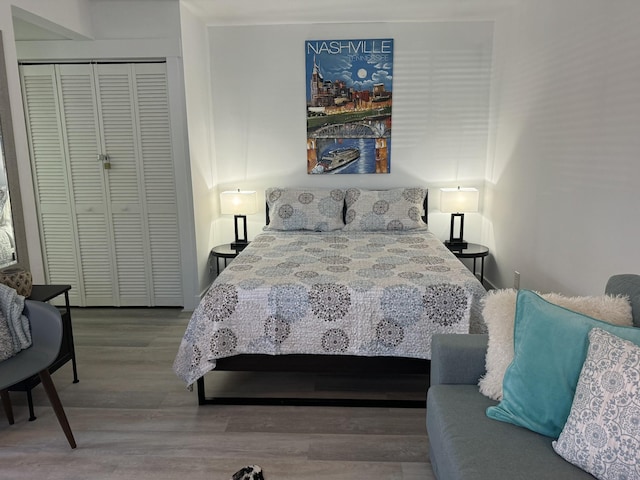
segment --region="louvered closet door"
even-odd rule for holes
[[[134,72],[134,93],[136,98],[140,164],[140,173],[144,195],[144,208],[146,213],[149,253],[151,268],[151,293],[153,304],[160,306],[174,306],[183,304],[180,250],[174,165],[172,151],[166,69],[165,64],[136,64],[131,66]]]
[[[75,305],[82,304],[81,287],[78,252],[75,233],[75,219],[71,207],[69,172],[67,166],[57,89],[56,72],[52,65],[21,66],[21,77],[23,98],[26,109],[26,119],[38,212],[41,241],[44,249],[45,271],[47,282],[54,284],[68,284],[72,287],[69,295],[71,303]]]
[[[131,65],[125,64],[94,65],[96,73],[96,84],[103,142],[102,151],[107,154],[111,165],[110,169],[104,171],[113,232],[114,259],[117,273],[117,306],[133,306],[152,305],[150,297],[150,260],[147,246],[149,242],[145,226],[143,206],[144,193],[140,179],[138,160],[139,144],[137,132]]]
[[[182,305],[183,301],[177,205],[171,138],[166,71],[166,64],[143,63],[123,65],[95,65],[104,150],[111,160],[111,170],[105,170],[114,236],[115,258],[117,268],[120,305],[140,305],[171,306]]]
[[[100,131],[92,65],[57,65],[59,98],[61,99],[61,114],[70,175],[71,191],[71,208],[75,216],[77,243],[82,284],[83,306],[117,305],[114,266],[112,261],[113,245],[104,175],[102,164],[98,159],[98,153],[102,152],[100,141]]]

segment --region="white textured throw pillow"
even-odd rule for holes
[[[488,346],[486,356],[486,373],[479,381],[480,392],[484,395],[498,401],[502,400],[502,383],[505,372],[514,357],[514,345],[513,341],[515,309],[517,291],[513,289],[491,290],[484,299],[483,315],[488,331]],[[555,293],[540,294],[540,296],[550,302],[563,307],[615,325],[631,326],[633,321],[631,307],[628,297],[607,295],[584,297],[568,297]]]
[[[590,345],[579,379],[569,417],[557,441],[552,442],[553,449],[567,461],[590,473],[600,480],[639,479],[640,472],[640,346],[595,327],[589,334]]]

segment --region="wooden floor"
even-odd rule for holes
[[[188,391],[172,370],[172,363],[190,314],[173,309],[73,309],[72,314],[80,383],[73,384],[70,363],[59,369],[53,377],[78,445],[76,450],[70,449],[40,385],[34,391],[37,421],[29,422],[24,392],[11,393],[16,423],[10,427],[0,412],[0,476],[3,480],[26,479],[94,480],[105,479],[144,479],[228,480],[234,472],[246,465],[257,464],[263,468],[265,480],[341,479],[434,479],[429,461],[424,409],[399,409],[332,407],[236,406],[197,405],[196,393]],[[395,397],[424,395],[425,378],[360,380],[351,378],[322,376],[318,377],[217,372],[207,376],[207,394],[229,393],[236,395],[256,392],[260,394]]]

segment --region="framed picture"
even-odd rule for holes
[[[360,173],[377,174],[390,173],[391,157],[391,148],[393,57],[393,39],[358,39],[354,40],[311,40],[305,42],[306,70],[307,174],[339,174]]]

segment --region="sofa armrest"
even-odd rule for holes
[[[488,339],[487,334],[436,334],[432,336],[431,355],[430,384],[477,384],[481,376],[485,374],[485,361]]]

